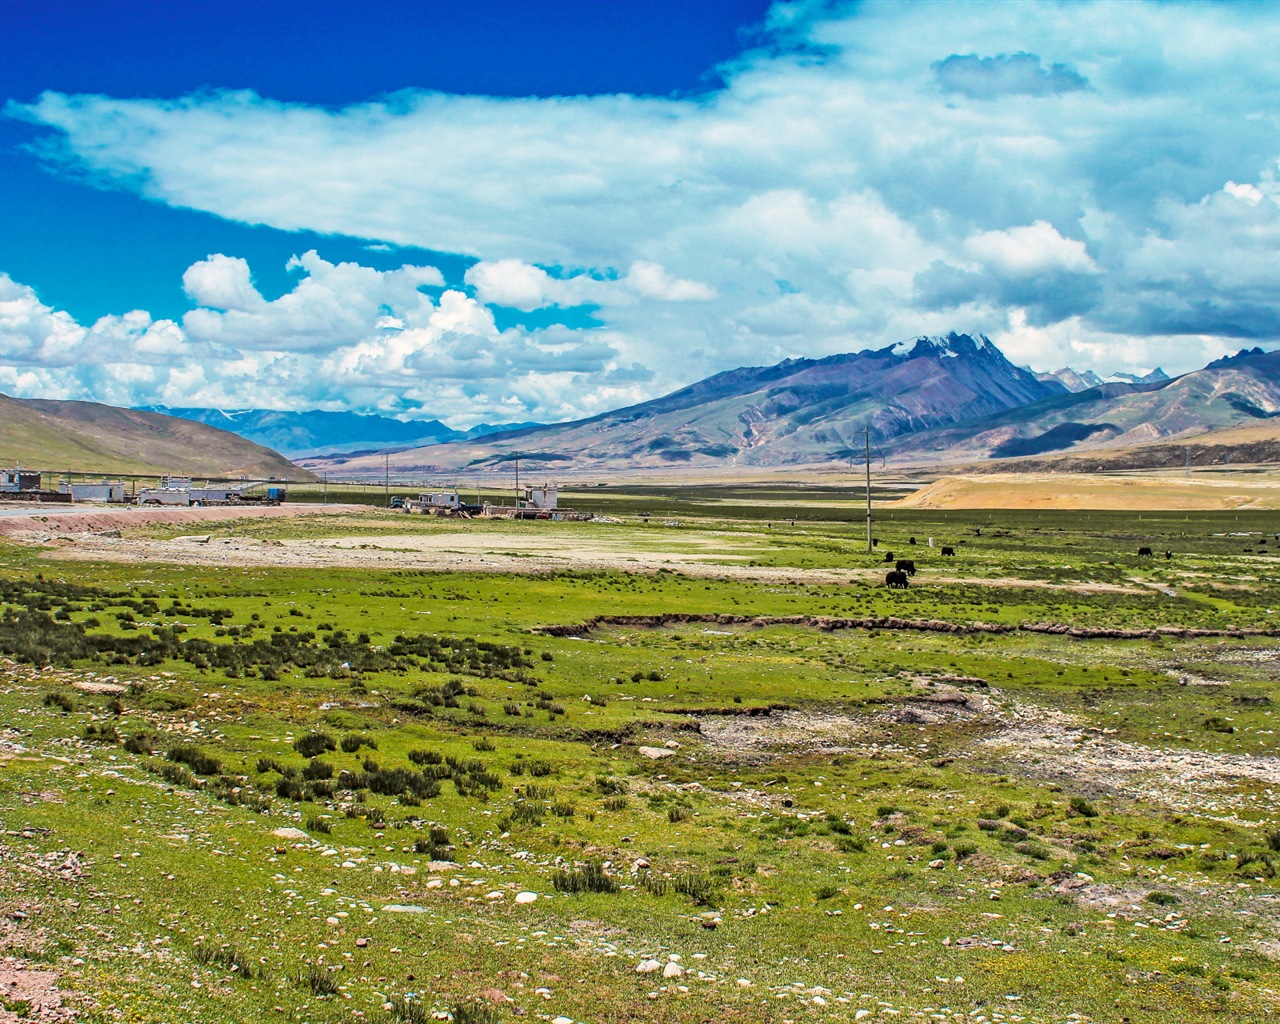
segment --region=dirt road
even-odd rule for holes
[[[74,508],[63,505],[26,505],[0,506],[0,536],[26,535],[35,532],[62,534],[113,530],[144,525],[194,523],[241,518],[268,518],[285,516],[347,514],[366,510],[366,506],[344,505],[288,504],[276,506],[250,506],[199,508],[153,508],[95,506]]]

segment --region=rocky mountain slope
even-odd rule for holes
[[[1280,416],[1280,352],[1265,353],[1255,348],[1214,362],[1202,369],[1175,378],[1134,383],[1107,383],[1087,390],[1061,395],[987,417],[898,439],[889,448],[896,458],[947,462],[1039,456],[1056,452],[1131,448],[1193,437],[1228,428],[1255,425]]]
[[[862,430],[869,424],[873,445],[885,446],[900,438],[990,416],[1068,393],[1061,383],[1040,381],[1030,372],[1011,363],[985,338],[952,333],[944,338],[922,338],[876,350],[812,359],[788,360],[773,366],[743,368],[718,374],[659,399],[576,422],[505,432],[470,442],[434,446],[391,454],[390,465],[402,472],[429,472],[490,465],[515,459],[596,470],[722,465],[768,466],[832,461],[862,450]],[[381,471],[383,456],[302,460],[308,467],[353,475]]]
[[[23,400],[0,395],[0,466],[22,465],[44,470],[133,474],[179,473],[205,477],[241,477],[307,480],[313,476],[276,452],[230,432],[180,418],[86,402]]]

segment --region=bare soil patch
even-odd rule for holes
[[[1160,477],[1127,477],[1056,473],[1029,473],[945,477],[894,503],[898,507],[933,509],[1001,509],[1180,510],[1256,509],[1280,509],[1280,482],[1255,477],[1227,476],[1184,478]]]
[[[35,969],[22,960],[6,957],[0,960],[0,1024],[29,1024],[34,1021],[39,1022],[71,1021],[75,1019],[74,1013],[64,1005],[57,985],[58,977],[55,972]]]

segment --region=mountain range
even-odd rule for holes
[[[1072,392],[1079,392],[1108,383],[1128,383],[1132,384],[1151,383],[1168,380],[1168,376],[1159,366],[1148,374],[1140,376],[1132,373],[1118,372],[1104,378],[1090,370],[1079,372],[1069,367],[1065,367],[1056,371],[1036,373],[1037,378],[1043,381],[1056,380]]]
[[[152,406],[143,410],[186,419],[234,432],[256,443],[275,450],[290,458],[328,454],[396,450],[472,439],[496,432],[537,425],[532,423],[497,426],[481,424],[464,431],[453,430],[435,419],[405,421],[378,415],[314,410],[301,412],[252,409],[230,410]]]
[[[1117,452],[1137,452],[1127,462],[1144,467],[1180,464],[1192,445],[1199,461],[1280,461],[1280,353],[1251,348],[1171,379],[1162,370],[1104,378],[1067,369],[1041,374],[1013,364],[985,337],[953,333],[847,354],[726,371],[654,400],[569,423],[478,426],[463,433],[432,419],[412,422],[351,413],[197,409],[125,410],[84,402],[25,401],[0,396],[0,461],[56,469],[125,473],[175,471],[207,476],[308,477],[308,469],[347,478],[380,477],[386,467],[413,478],[497,467],[520,459],[531,473],[599,472],[811,466],[861,460],[868,439],[874,453],[901,465],[1038,466],[1091,458],[1118,468]],[[295,454],[294,465],[271,448]]]
[[[875,452],[903,464],[968,462],[1135,446],[1263,422],[1280,414],[1280,354],[1251,349],[1172,379],[1159,370],[1144,376],[1118,375],[1088,387],[1090,376],[1066,371],[1042,375],[1012,364],[989,339],[954,333],[943,337],[923,337],[885,348],[727,371],[652,401],[574,422],[501,431],[480,438],[401,450],[386,458],[396,473],[420,475],[492,467],[517,459],[548,472],[807,465],[862,458],[865,428]],[[300,459],[308,468],[353,476],[382,473],[384,455]]]

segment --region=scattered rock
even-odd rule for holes
[[[639,746],[637,749],[640,754],[650,759],[657,760],[674,755],[674,751],[663,747]]]
[[[528,891],[522,891],[515,896],[515,903],[520,904],[527,904],[535,902],[538,898],[538,894]]]
[[[662,969],[662,965],[659,961],[652,959],[643,959],[635,969],[636,973],[648,974],[649,973],[654,973]]]

